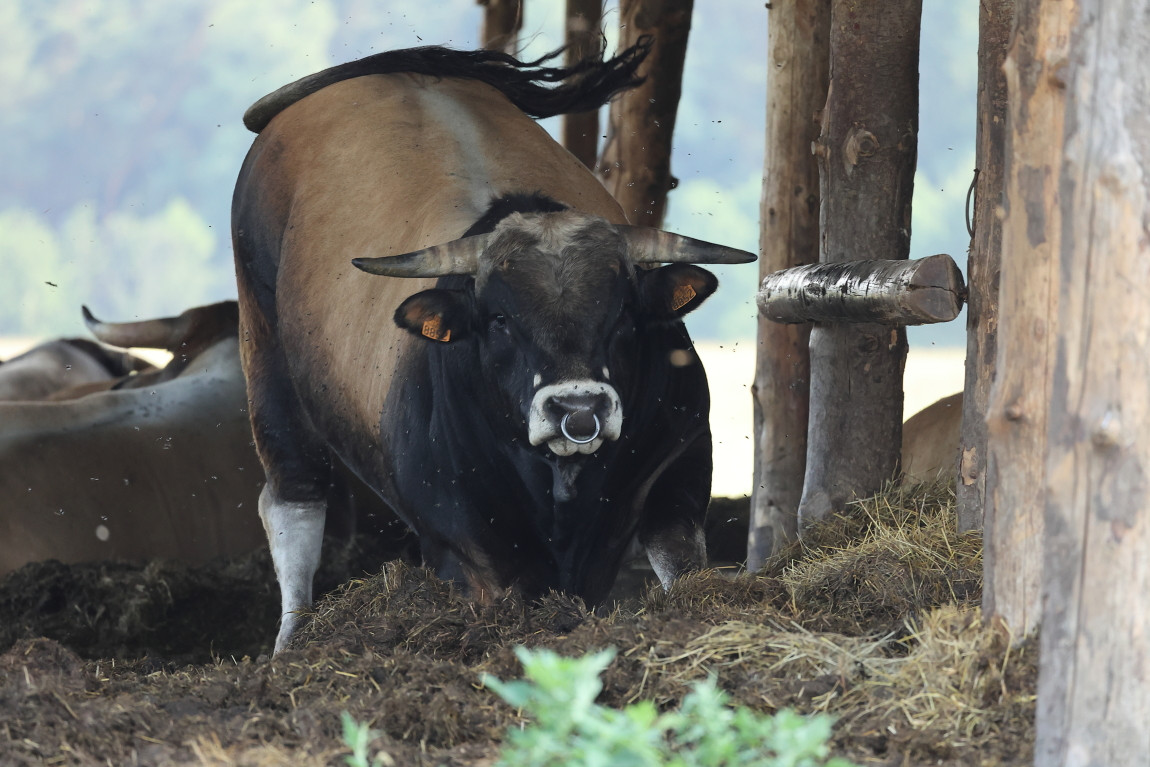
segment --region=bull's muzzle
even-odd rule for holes
[[[545,444],[557,456],[594,453],[606,440],[617,440],[621,434],[622,410],[618,395],[610,385],[593,380],[573,380],[541,387],[534,395],[528,421],[529,440],[532,445]]]

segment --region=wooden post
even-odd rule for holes
[[[483,49],[496,50],[513,55],[517,53],[518,35],[522,25],[522,0],[477,0],[485,9],[481,36]]]
[[[621,0],[619,49],[635,44],[642,35],[653,35],[656,43],[639,72],[647,78],[643,84],[622,94],[610,105],[607,138],[597,167],[605,185],[621,206],[632,225],[660,227],[665,211],[667,194],[675,183],[670,170],[671,143],[681,90],[682,75],[694,0]]]
[[[998,300],[1002,225],[1001,220],[1006,144],[1007,88],[1003,66],[1014,18],[1015,0],[984,0],[980,5],[979,31],[976,160],[978,171],[974,186],[973,230],[968,263],[968,299],[966,368],[956,493],[959,531],[982,530],[986,486],[987,436],[986,418],[994,375],[997,348]]]
[[[566,0],[565,65],[570,66],[590,56],[602,57],[602,34],[601,29],[602,11],[601,0]],[[597,155],[599,130],[599,110],[562,115],[561,136],[563,146],[580,160],[588,169],[594,169]]]
[[[1150,53],[1150,0],[1063,0],[1053,12],[1070,26],[1068,53],[1048,74],[1066,93],[1064,153],[1055,181],[1061,233],[1054,255],[1058,274],[1058,334],[1054,348],[1046,472],[1044,576],[1035,764],[1047,766],[1098,765],[1121,767],[1146,764],[1150,758],[1150,426],[1150,309],[1144,293],[1150,278],[1150,81],[1145,67]]]
[[[1058,267],[1053,256],[1059,251],[1061,232],[1057,177],[1062,148],[1065,107],[1064,77],[1072,0],[1019,0],[1015,30],[1004,67],[1008,90],[1008,144],[1005,168],[1005,188],[996,372],[987,415],[988,453],[984,524],[984,617],[1002,619],[1020,639],[1038,627],[1040,615],[1046,440],[1058,312]]]
[[[909,252],[911,207],[917,143],[919,45],[921,0],[888,0],[879,4],[833,0],[831,22],[831,72],[828,98],[816,151],[820,168],[820,261],[829,262],[855,258],[906,258]],[[871,494],[895,477],[901,444],[902,377],[907,349],[905,329],[875,324],[815,326],[811,334],[811,402],[805,482],[798,514],[801,529],[844,507],[853,497]]]

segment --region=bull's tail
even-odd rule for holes
[[[643,82],[635,73],[653,45],[652,37],[644,36],[634,45],[607,61],[589,58],[569,67],[544,66],[562,53],[562,48],[533,61],[523,62],[503,52],[483,50],[462,51],[436,46],[421,47],[384,52],[326,69],[286,85],[256,101],[244,114],[244,125],[257,134],[282,110],[324,87],[347,79],[374,74],[411,73],[433,76],[477,79],[500,90],[523,112],[535,118],[543,118],[565,113],[588,111],[602,107],[614,94]]]

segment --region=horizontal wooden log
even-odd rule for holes
[[[864,260],[824,263],[796,267],[776,272],[763,279],[757,299],[758,308],[764,318],[781,323],[821,322],[862,323],[869,322],[897,325],[917,325],[950,321],[957,317],[965,299],[966,290],[961,272],[949,255],[939,254],[918,260]]]

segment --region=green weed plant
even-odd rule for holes
[[[509,730],[497,767],[855,767],[849,761],[827,755],[833,720],[827,715],[804,716],[785,709],[770,717],[747,708],[729,706],[729,696],[717,686],[715,677],[694,684],[678,709],[660,713],[651,701],[641,701],[618,710],[594,702],[602,688],[600,676],[616,655],[613,648],[579,658],[566,658],[548,650],[531,651],[521,647],[515,650],[526,672],[524,680],[504,681],[484,674],[483,683],[511,705],[524,711],[533,722],[523,728]]]

